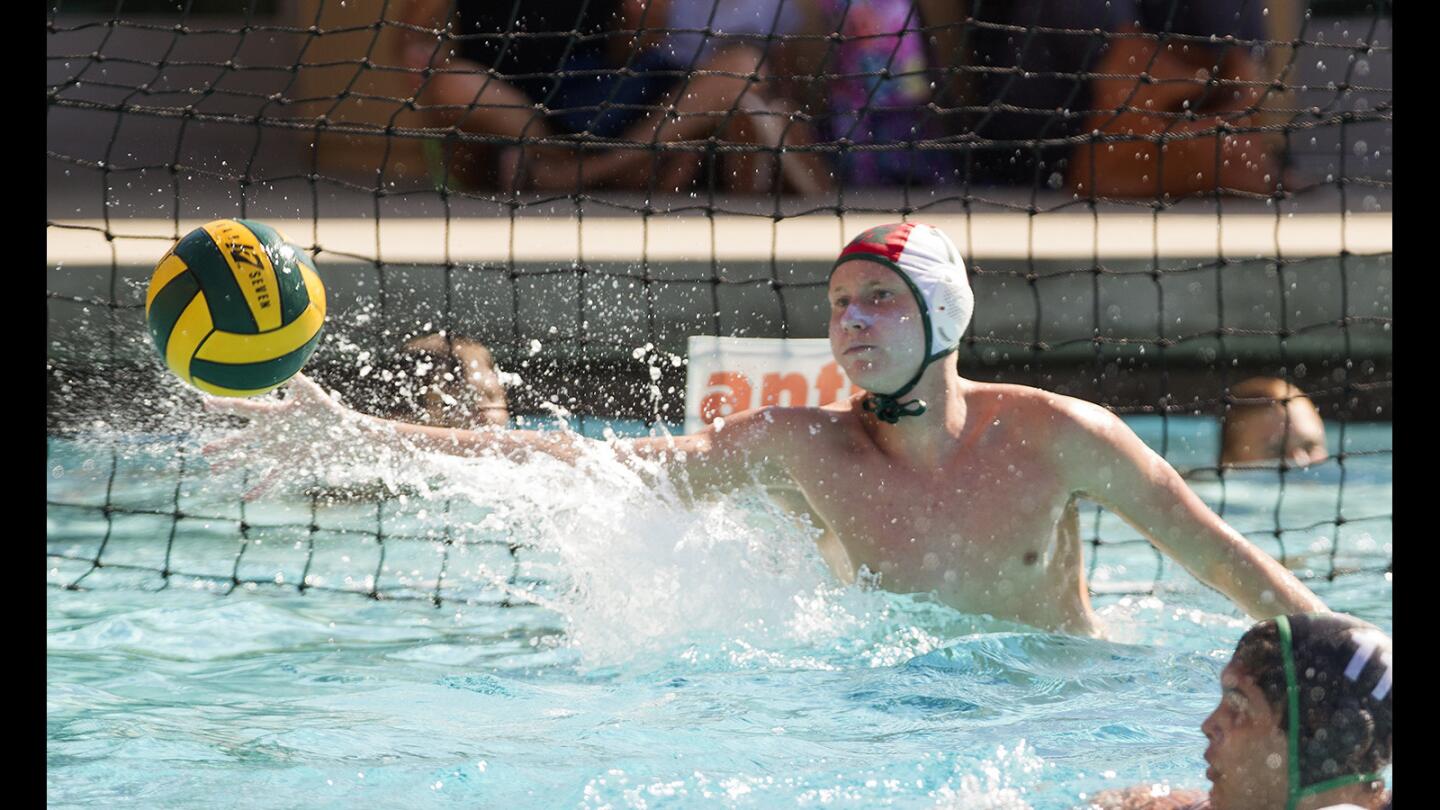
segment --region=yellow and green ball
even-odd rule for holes
[[[188,233],[161,259],[151,279],[146,300],[146,318],[154,343],[167,367],[186,382],[207,393],[223,396],[255,396],[274,389],[298,373],[317,347],[325,318],[325,291],[311,258],[299,247],[289,243],[275,228],[248,219],[213,221]]]

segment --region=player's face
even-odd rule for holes
[[[1287,788],[1287,738],[1280,726],[1280,715],[1271,709],[1258,685],[1233,659],[1221,673],[1222,696],[1218,706],[1201,726],[1209,742],[1204,755],[1208,768],[1206,774],[1212,785],[1210,796],[1213,810],[1241,810],[1245,808],[1284,807]]]
[[[892,269],[871,261],[853,260],[840,265],[832,275],[828,293],[830,308],[829,335],[833,356],[852,382],[869,391],[884,393],[896,391],[907,383],[923,363],[924,347],[923,323],[918,303],[903,279]]]

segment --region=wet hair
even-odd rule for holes
[[[1392,697],[1390,687],[1391,640],[1375,627],[1352,617],[1335,614],[1308,614],[1288,617],[1294,635],[1292,640],[1299,712],[1299,788],[1343,776],[1376,772],[1390,763],[1392,752]],[[1270,707],[1278,714],[1281,729],[1288,733],[1289,699],[1279,628],[1273,619],[1254,625],[1239,641],[1233,658],[1246,674],[1255,680]]]
[[[1271,377],[1252,377],[1230,386],[1229,391],[1232,398],[1243,400],[1250,399],[1267,399],[1277,402],[1305,396],[1303,391],[1294,385],[1282,379]],[[1269,407],[1269,403],[1236,402],[1233,408],[1242,408]]]

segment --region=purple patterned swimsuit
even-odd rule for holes
[[[938,120],[926,107],[932,95],[918,9],[911,0],[820,0],[821,9],[846,39],[832,50],[830,93],[832,107],[827,129],[830,140],[845,138],[857,145],[899,144],[938,136]],[[881,151],[848,151],[840,155],[841,176],[852,185],[893,185],[910,183],[933,184],[948,174],[949,154],[940,151],[897,148]]]

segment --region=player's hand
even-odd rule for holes
[[[315,383],[302,375],[297,376],[282,389],[286,395],[284,400],[205,397],[204,405],[207,411],[233,414],[250,418],[250,424],[230,436],[203,446],[202,451],[213,471],[219,472],[250,463],[263,470],[260,482],[244,495],[246,501],[254,500],[271,488],[282,475],[304,475],[315,472],[336,459],[345,448],[359,446],[364,440],[367,418],[341,405]]]

